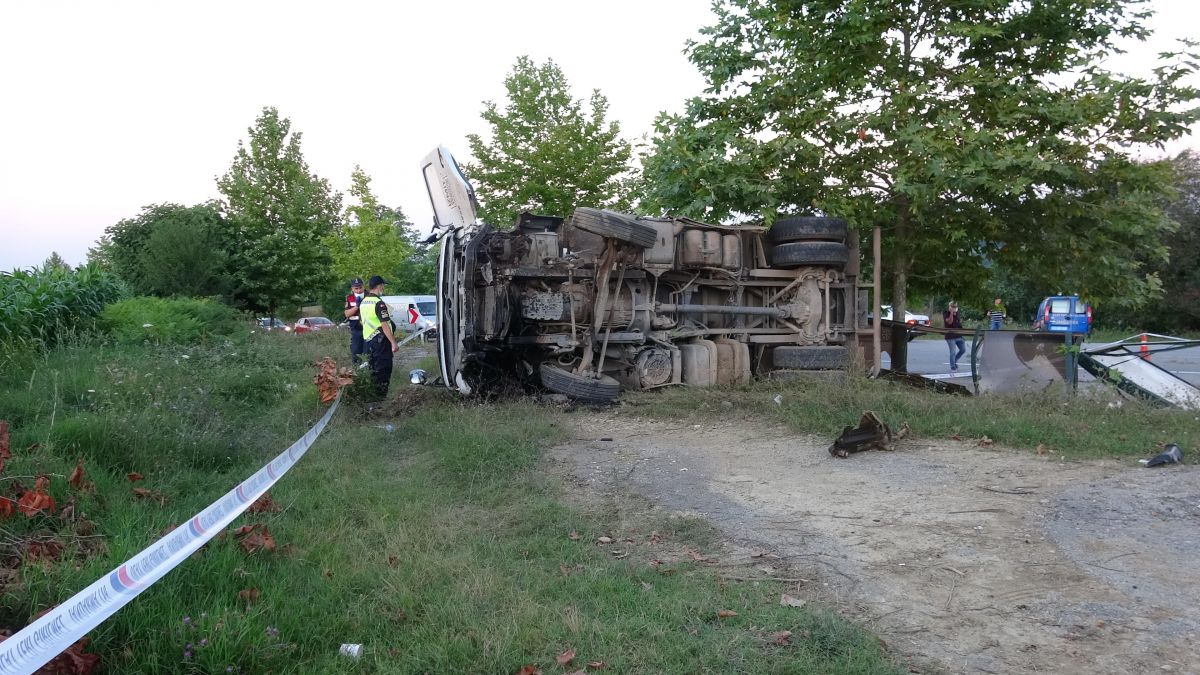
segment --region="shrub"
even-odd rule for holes
[[[215,301],[203,299],[170,299],[142,296],[116,302],[105,308],[102,317],[102,325],[118,342],[128,344],[148,342],[186,343],[198,341],[214,335],[229,334],[236,328],[239,316],[235,310]]]

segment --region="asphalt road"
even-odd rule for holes
[[[968,340],[967,345],[968,351],[960,362],[958,372],[954,374],[949,373],[948,349],[944,340],[919,339],[908,343],[908,371],[938,379],[947,379],[965,384],[969,383],[970,373],[969,351],[971,346]],[[1190,348],[1155,354],[1152,358],[1154,363],[1196,386],[1200,386],[1200,347]],[[1091,376],[1081,369],[1080,374],[1080,382],[1091,380]],[[890,358],[885,354],[883,358],[884,367],[890,367]],[[1092,346],[1092,342],[1084,346]]]

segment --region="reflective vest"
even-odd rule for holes
[[[372,295],[366,295],[359,304],[359,316],[362,326],[362,333],[364,340],[371,340],[381,332],[382,323],[376,312],[376,306],[381,300],[380,296]]]

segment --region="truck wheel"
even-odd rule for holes
[[[845,244],[839,243],[818,241],[782,243],[772,248],[771,259],[773,267],[786,268],[793,268],[806,265],[843,266],[848,262],[849,256],[848,248]]]
[[[616,400],[620,392],[620,384],[614,379],[608,376],[602,375],[597,379],[587,375],[579,375],[546,363],[542,363],[539,369],[540,378],[543,385],[548,389],[554,392],[564,394],[572,398],[587,402],[610,402]]]
[[[651,248],[658,240],[658,231],[654,228],[638,222],[635,217],[602,209],[583,207],[575,209],[570,222],[574,227],[604,237],[612,238],[644,248]]]
[[[780,244],[801,241],[832,241],[844,243],[848,235],[848,228],[845,220],[839,218],[819,217],[785,217],[777,220],[768,231],[768,238],[771,243]]]
[[[849,362],[849,353],[847,348],[842,346],[779,346],[774,349],[772,357],[774,367],[780,369],[811,370],[836,370],[845,369]]]

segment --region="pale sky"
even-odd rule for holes
[[[504,101],[503,79],[519,55],[557,61],[580,98],[599,88],[610,101],[609,119],[618,121],[627,140],[647,135],[659,110],[679,111],[685,98],[700,93],[704,82],[682,54],[684,43],[712,20],[708,0],[506,1],[411,2],[113,1],[0,0],[0,271],[37,264],[55,250],[76,265],[107,226],[139,212],[144,205],[167,202],[189,205],[219,196],[213,179],[228,169],[239,141],[264,106],[275,106],[302,134],[302,148],[312,170],[343,192],[357,163],[374,179],[372,188],[384,204],[401,207],[411,220],[427,229],[433,218],[417,165],[430,150],[443,143],[462,160],[467,158],[466,134],[488,131],[479,116],[485,100]],[[1200,4],[1189,0],[1151,0],[1159,15],[1150,23],[1156,37],[1109,66],[1133,74],[1147,74],[1155,55],[1200,23]],[[1194,135],[1171,150],[1200,144]]]

